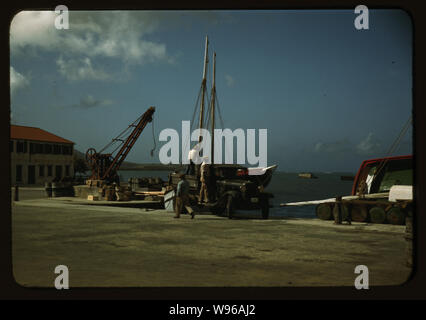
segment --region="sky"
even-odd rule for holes
[[[157,141],[161,130],[172,127],[180,133],[182,120],[191,120],[202,79],[205,37],[209,36],[209,53],[216,52],[216,89],[225,129],[268,129],[268,165],[277,164],[280,171],[355,172],[363,160],[385,156],[412,113],[412,26],[410,17],[403,10],[369,9],[369,30],[357,30],[353,22],[358,15],[351,10],[222,11],[73,11],[69,7],[69,29],[56,30],[54,11],[22,11],[15,16],[10,26],[10,61],[11,123],[41,128],[75,142],[75,149],[84,152],[91,147],[100,150],[151,106],[155,106],[154,127],[156,150],[152,158],[150,152],[154,145],[151,124],[143,132],[125,160],[140,163],[159,162],[158,152],[164,142]],[[412,130],[411,126],[393,155],[412,154]],[[209,82],[212,73],[209,62]]]

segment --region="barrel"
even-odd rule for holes
[[[404,212],[401,208],[397,207],[393,207],[387,211],[386,215],[386,219],[388,223],[395,225],[403,225],[405,222],[405,216]]]
[[[108,201],[113,201],[115,197],[115,190],[111,188],[107,188],[105,191],[105,199]]]
[[[60,197],[61,195],[61,186],[59,182],[53,182],[51,183],[52,193],[52,197]]]
[[[347,205],[343,204],[340,202],[336,202],[332,210],[332,215],[334,219],[335,223],[339,223],[339,224],[344,221],[347,221],[348,219],[349,210]],[[340,218],[341,220],[339,221],[338,215],[339,213],[339,209],[341,214]]]
[[[359,222],[363,222],[367,221],[368,215],[368,210],[366,206],[364,205],[360,205],[354,204],[356,205],[351,205],[350,209],[351,219],[352,221]]]
[[[45,189],[47,197],[52,197],[52,184],[49,182],[45,182]]]
[[[318,218],[324,220],[328,220],[332,219],[332,209],[330,204],[328,203],[322,203],[316,206],[316,214]]]
[[[373,223],[377,223],[382,224],[386,222],[386,213],[383,207],[378,206],[374,206],[369,210],[370,220]]]
[[[342,222],[343,221],[349,220],[348,219],[350,207],[347,204],[342,204],[341,207]]]
[[[407,266],[411,267],[413,264],[413,234],[412,217],[407,216],[405,220],[406,226],[405,234],[406,246],[406,256]]]

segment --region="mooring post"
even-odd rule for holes
[[[342,224],[342,214],[341,209],[342,211],[341,204],[342,196],[337,196],[336,199],[336,203],[333,211],[334,217],[334,223],[337,224]]]
[[[15,190],[14,201],[19,201],[19,189],[18,185],[15,185]]]

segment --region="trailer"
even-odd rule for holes
[[[339,196],[332,198],[320,200],[291,203],[281,204],[281,206],[315,205],[315,211],[318,218],[324,220],[328,220],[335,219],[336,222],[343,220],[359,222],[386,223],[400,225],[405,224],[406,217],[412,217],[413,211],[413,159],[411,154],[403,156],[387,157],[367,160],[363,161],[354,179],[352,190],[352,194],[348,196]]]

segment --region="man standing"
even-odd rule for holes
[[[199,203],[203,203],[203,197],[204,195],[204,200],[206,203],[209,202],[209,196],[210,176],[210,167],[207,162],[209,158],[205,157],[200,169],[200,176],[201,186],[199,198]]]
[[[180,218],[180,214],[182,210],[184,206],[190,215],[191,213],[191,219],[195,218],[194,217],[194,212],[192,208],[190,207],[189,202],[189,184],[187,180],[186,181],[185,176],[186,175],[182,174],[180,176],[180,180],[177,186],[176,197],[176,214],[174,218]]]
[[[188,157],[189,163],[186,172],[186,174],[190,175],[194,175],[197,173],[195,163],[199,163],[199,159],[200,159],[199,155],[200,149],[200,144],[196,144],[189,152]]]

